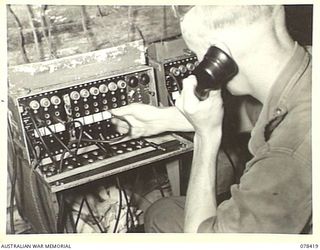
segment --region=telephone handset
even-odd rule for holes
[[[238,73],[238,67],[235,61],[229,55],[219,48],[215,46],[211,46],[206,53],[203,59],[195,69],[193,73],[196,77],[198,83],[195,90],[195,94],[201,101],[207,98],[210,90],[214,90],[222,88],[222,87]]]

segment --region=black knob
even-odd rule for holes
[[[138,78],[134,76],[133,76],[129,78],[128,85],[132,88],[134,88],[138,86]]]
[[[140,80],[143,85],[147,85],[150,81],[150,78],[148,74],[143,74],[140,76]]]

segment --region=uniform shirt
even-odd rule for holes
[[[301,233],[311,221],[312,215],[312,188],[311,137],[311,55],[296,43],[292,56],[271,88],[270,93],[263,107],[258,120],[252,132],[252,136],[249,143],[249,149],[253,156],[252,160],[247,163],[245,171],[239,184],[231,187],[231,199],[225,201],[218,206],[216,220],[214,226],[214,232],[247,232],[270,233]]]

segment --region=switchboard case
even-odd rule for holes
[[[195,54],[187,48],[187,46],[182,38],[178,38],[165,41],[156,42],[152,44],[148,47],[147,53],[150,65],[155,68],[155,74],[158,84],[158,94],[159,102],[161,106],[173,106],[177,97],[180,92],[182,88],[182,80],[191,74],[195,68],[198,64],[198,60]]]
[[[142,166],[181,155],[192,150],[192,143],[186,139],[175,134],[166,134],[149,138],[131,139],[117,132],[110,120],[112,116],[112,109],[128,105],[134,102],[158,106],[158,89],[153,67],[146,65],[145,48],[142,41],[135,41],[120,46],[59,59],[43,62],[16,66],[9,68],[8,74],[9,78],[9,107],[8,114],[13,136],[13,144],[16,150],[19,163],[16,170],[18,174],[17,199],[18,208],[21,215],[31,223],[36,231],[43,233],[57,232],[56,223],[59,207],[58,195],[63,192],[100,179]],[[40,206],[35,199],[30,199],[30,191],[36,192]]]

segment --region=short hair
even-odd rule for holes
[[[189,17],[185,16],[184,20],[188,19],[186,22],[182,21],[181,24],[181,30],[185,33],[191,31],[197,34],[206,35],[217,30],[232,27],[247,26],[256,22],[263,19],[268,20],[272,17],[277,10],[281,10],[284,12],[283,6],[279,5],[196,5],[185,14]]]

